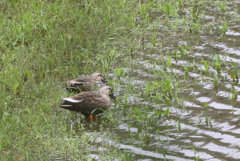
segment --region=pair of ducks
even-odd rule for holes
[[[98,93],[92,92],[90,91],[95,87],[96,87],[98,81],[105,83],[109,82],[104,78],[102,74],[98,72],[93,72],[95,73],[91,74],[89,78],[79,78],[69,81],[69,85],[66,89],[70,92],[78,93],[79,94],[70,97],[62,98],[65,102],[59,106],[67,110],[79,112],[85,115],[85,116],[89,116],[96,115],[103,112],[105,110],[110,106],[110,100],[109,96],[116,100],[116,98],[113,94],[111,87],[107,85],[102,87],[98,90]]]

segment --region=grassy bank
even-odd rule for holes
[[[57,105],[60,103],[59,99],[63,96],[67,95],[63,89],[64,85],[63,81],[74,78],[80,75],[98,71],[105,73],[109,70],[115,54],[109,45],[113,38],[123,36],[124,38],[128,37],[129,29],[133,27],[129,19],[136,14],[132,7],[137,4],[132,2],[116,1],[97,1],[93,0],[87,1],[37,1],[0,1],[1,27],[0,31],[1,35],[1,71],[0,75],[1,81],[1,103],[0,114],[1,118],[0,147],[1,159],[6,160],[47,160],[55,158],[64,159],[86,159],[85,155],[90,154],[94,149],[89,143],[94,141],[98,134],[89,135],[86,129],[82,128],[76,132],[68,121],[68,112],[62,112]],[[114,150],[109,150],[109,153],[114,153]],[[111,53],[113,57],[106,57]],[[105,158],[109,155],[103,155]]]

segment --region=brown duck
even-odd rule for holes
[[[110,98],[107,96],[109,96],[116,100],[116,97],[113,95],[112,90],[110,86],[102,86],[98,91],[98,93],[93,92],[89,91],[80,93],[76,95],[70,97],[62,98],[64,101],[65,102],[61,105],[59,106],[67,110],[79,112],[85,115],[86,116],[96,115],[103,112],[105,110],[110,106]]]
[[[98,86],[97,85],[97,81],[102,81],[100,82],[106,83],[108,82],[101,73],[97,72],[92,73],[89,77],[85,78],[79,78],[71,80],[67,83],[70,84],[66,88],[68,92],[79,93],[83,91],[92,91],[94,87]]]

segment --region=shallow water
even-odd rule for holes
[[[184,32],[178,29],[179,34],[168,35],[168,33],[163,33],[170,28],[161,23],[158,30],[162,33],[158,35],[160,47],[151,47],[151,43],[147,40],[142,48],[135,49],[132,54],[137,64],[133,68],[126,66],[127,74],[119,79],[113,74],[109,74],[112,79],[120,82],[120,86],[115,83],[115,92],[119,95],[123,95],[127,90],[127,97],[128,103],[127,107],[123,107],[123,100],[120,100],[115,110],[120,115],[123,120],[120,125],[112,129],[114,135],[119,138],[119,143],[113,144],[118,148],[132,153],[133,160],[149,161],[165,159],[176,160],[194,160],[198,157],[202,160],[212,161],[233,160],[239,160],[240,156],[240,127],[239,123],[240,105],[240,98],[238,94],[240,90],[240,84],[232,80],[228,72],[230,68],[231,62],[235,62],[240,67],[240,25],[239,12],[234,11],[235,7],[240,6],[240,2],[235,2],[237,6],[227,6],[227,12],[232,13],[232,17],[227,16],[227,20],[220,20],[222,15],[212,6],[205,7],[205,16],[203,17],[205,25],[213,25],[211,30],[202,31],[196,34],[188,34],[184,36]],[[157,79],[152,71],[165,70],[170,73],[175,73],[182,78],[187,78],[182,82],[188,88],[183,88],[179,98],[184,100],[182,106],[176,105],[162,101],[157,101],[153,99],[153,93],[148,99],[148,95],[144,94],[144,88],[146,83]],[[171,109],[171,115],[169,119],[163,117],[159,118],[154,118],[153,122],[137,121],[125,114],[133,107],[137,107],[143,112],[147,105],[149,109],[148,113],[151,114],[153,108],[162,110]],[[158,60],[165,58],[176,50],[178,51],[180,45],[184,46],[188,46],[188,53],[177,60],[171,59],[172,67],[166,69]],[[210,65],[209,74],[204,73],[205,68],[202,59],[206,61],[212,62],[214,54],[219,55],[223,63],[221,73],[218,74],[215,68]],[[226,22],[228,23],[228,30],[224,36],[219,31],[219,26]],[[126,87],[128,83],[132,83],[134,88],[142,94],[131,93]],[[213,80],[214,75],[218,76],[218,86],[214,85]],[[184,66],[189,68],[189,73],[188,78],[185,77]],[[187,9],[182,11],[184,15],[188,13]],[[168,41],[162,37],[169,35]],[[191,64],[195,64],[195,68],[191,68]],[[235,89],[236,96],[232,96]],[[121,107],[125,110],[120,111]],[[198,81],[195,84],[193,80]],[[169,53],[164,55],[163,53]]]
[[[195,33],[188,32],[181,26],[176,30],[169,33],[172,29],[169,23],[160,22],[156,30],[158,31],[156,48],[150,43],[151,31],[144,33],[145,42],[136,47],[132,53],[126,53],[126,56],[130,55],[134,58],[135,62],[123,67],[126,72],[124,76],[118,77],[113,73],[109,73],[108,78],[113,81],[115,88],[115,95],[119,96],[120,100],[112,105],[112,112],[121,120],[117,127],[109,127],[113,135],[118,138],[118,142],[111,139],[98,137],[97,143],[107,142],[112,146],[116,147],[121,150],[129,152],[134,160],[147,161],[151,161],[167,159],[180,161],[195,160],[198,156],[199,159],[208,161],[239,160],[240,156],[240,127],[239,123],[240,105],[240,83],[232,80],[229,72],[232,68],[231,63],[233,62],[240,66],[240,21],[239,10],[234,10],[236,6],[240,7],[240,2],[235,1],[235,5],[230,5],[226,7],[226,12],[222,13],[212,4],[205,3],[206,6],[200,9],[205,10],[205,15],[202,19],[201,26],[212,26],[205,30],[201,30]],[[176,75],[180,78],[181,86],[178,96],[180,101],[175,103],[173,98],[167,101],[156,99],[156,96],[161,93],[160,89],[146,95],[145,88],[148,82],[163,80],[164,77],[159,77],[153,73],[163,70],[170,74]],[[205,71],[203,60],[214,63],[214,55],[218,55],[222,62],[220,73],[210,64],[209,69],[209,73]],[[166,116],[149,118],[156,110],[164,111],[169,108],[171,113],[168,119]],[[143,119],[139,119],[133,108],[138,108],[144,114]],[[101,145],[90,156],[100,160],[98,155],[101,150]],[[171,66],[165,66],[162,60],[167,60],[168,56],[172,56],[171,62]],[[228,29],[225,34],[220,31],[221,26],[227,22],[228,24]],[[179,46],[184,46],[187,52],[184,54],[179,53]],[[186,7],[181,11],[183,16],[179,20],[188,14],[188,8]],[[179,55],[177,59],[174,58],[174,51],[178,51]],[[189,71],[187,75],[183,67],[188,67]],[[213,81],[217,77],[217,86]],[[96,130],[96,127],[91,127],[92,131]],[[131,89],[128,84],[132,84]],[[117,66],[121,64],[114,64]]]

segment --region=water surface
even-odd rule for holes
[[[158,33],[155,48],[150,41],[152,33],[151,29],[147,32],[143,34],[145,38],[144,43],[136,47],[132,53],[126,53],[126,56],[131,54],[135,61],[134,64],[122,67],[127,71],[124,76],[118,77],[113,73],[109,73],[110,79],[113,79],[115,87],[115,93],[121,97],[117,106],[112,105],[113,110],[122,121],[118,126],[111,129],[113,135],[119,138],[119,142],[115,142],[109,139],[111,145],[128,152],[132,155],[133,160],[151,161],[167,159],[181,161],[194,160],[198,157],[202,160],[210,161],[239,160],[240,156],[240,127],[239,123],[240,105],[240,97],[238,94],[240,90],[240,85],[238,81],[233,81],[228,71],[232,70],[231,62],[236,63],[239,70],[240,62],[240,23],[239,10],[234,10],[240,3],[235,0],[234,5],[230,4],[226,7],[227,12],[221,12],[212,4],[206,2],[201,8],[205,14],[200,22],[200,26],[212,26],[197,32],[190,32],[181,25],[174,31],[167,21],[173,21],[170,19],[158,23],[153,20],[154,26],[159,25],[154,31]],[[160,94],[161,90],[149,94],[144,93],[147,82],[159,81],[163,78],[153,74],[164,69],[170,74],[175,74],[181,79],[182,86],[181,91],[178,96],[182,103],[176,104],[172,101],[157,100],[155,95]],[[138,108],[141,112],[145,112],[149,115],[158,109],[163,111],[169,108],[171,109],[171,114],[169,118],[161,117],[154,117],[152,121],[148,121],[145,117],[141,122],[133,109]],[[217,55],[223,61],[220,73],[210,64],[208,74],[205,70],[203,60],[213,63]],[[189,7],[182,8],[182,17],[179,17],[179,21],[187,17]],[[168,56],[172,56],[171,62],[173,64],[167,68],[164,64],[162,60],[167,60]],[[228,23],[228,29],[225,33],[220,30],[224,23]],[[184,46],[187,52],[184,56],[179,51],[179,46]],[[174,57],[174,51],[178,52],[180,56],[176,60]],[[214,82],[214,77],[218,77],[217,86]],[[188,67],[189,71],[187,76],[184,67]],[[124,103],[124,95],[126,96],[127,106]],[[129,89],[129,84],[132,84],[133,90]],[[99,143],[103,139],[99,137]],[[151,15],[157,19],[155,14]],[[172,30],[172,34],[168,31]]]

